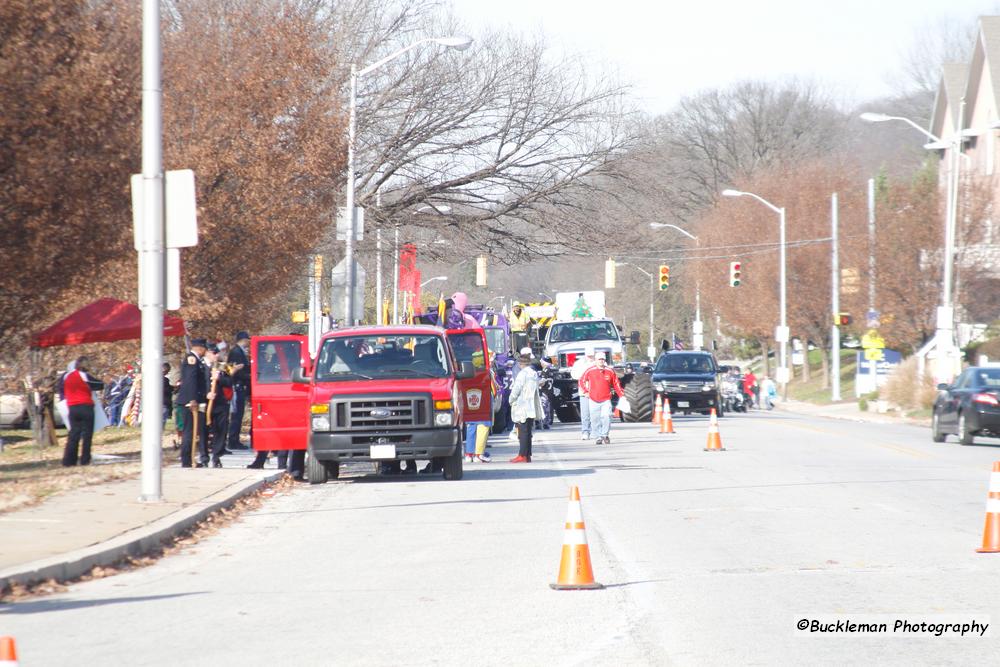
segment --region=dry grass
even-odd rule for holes
[[[36,448],[28,430],[4,431],[0,432],[5,442],[5,449],[0,455],[0,513],[12,511],[40,502],[50,496],[84,486],[135,477],[141,472],[140,456],[141,448],[140,428],[108,428],[95,435],[92,449],[93,465],[63,468],[61,464],[62,447],[65,443],[66,431],[59,431],[59,447]],[[164,465],[175,462],[179,455],[170,445],[172,435],[164,437]],[[113,459],[103,459],[104,455],[118,457]]]
[[[881,396],[895,406],[907,411],[930,409],[937,394],[933,379],[928,376],[918,377],[918,366],[916,357],[912,356],[900,364],[890,376],[881,391]]]

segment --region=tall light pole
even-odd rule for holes
[[[141,452],[142,468],[140,501],[162,501],[162,423],[159,417],[163,406],[162,377],[165,289],[164,176],[162,164],[162,105],[160,21],[160,0],[142,0],[142,128],[142,232],[139,267],[142,273],[140,301],[141,313],[141,374],[144,388],[141,398],[141,407],[147,418],[143,420],[141,432]]]
[[[780,345],[779,350],[779,368],[777,374],[778,381],[783,387],[783,395],[789,380],[789,371],[787,363],[787,349],[789,338],[789,330],[787,324],[787,311],[786,298],[787,290],[786,267],[786,213],[784,207],[777,207],[757,194],[729,189],[722,191],[722,196],[733,197],[749,196],[763,204],[779,215],[780,257],[780,323],[775,338]]]
[[[356,232],[356,221],[354,213],[355,188],[354,169],[357,85],[359,79],[398,57],[423,44],[432,43],[461,51],[467,49],[474,41],[469,37],[453,36],[421,39],[359,70],[353,64],[351,68],[349,91],[348,145],[345,206],[349,221],[349,227],[345,245],[346,290],[345,299],[345,319],[348,324],[354,324],[355,301],[354,296],[356,281],[354,266],[354,244]]]
[[[941,304],[938,308],[936,322],[935,345],[938,356],[936,367],[937,382],[949,382],[953,376],[953,356],[955,347],[954,334],[954,309],[952,299],[953,270],[955,237],[957,225],[957,215],[959,176],[964,137],[967,132],[961,128],[965,102],[963,98],[959,108],[959,125],[950,139],[945,141],[908,118],[880,113],[868,112],[860,114],[860,119],[871,123],[894,121],[906,123],[930,139],[930,143],[925,144],[924,148],[931,150],[949,149],[950,174],[946,186],[946,205],[943,271]],[[996,129],[996,123],[990,129]]]
[[[700,350],[702,346],[703,327],[700,310],[700,277],[696,279],[696,315],[693,330],[692,345],[696,350]],[[656,223],[654,222],[649,224],[650,228],[656,229],[669,228],[673,229],[696,241],[696,247],[700,247],[700,239],[696,236],[676,225],[669,223]]]
[[[654,334],[654,305],[656,289],[655,288],[655,275],[647,271],[636,265],[626,262],[615,262],[615,266],[628,266],[638,271],[647,276],[650,280],[649,328],[650,335],[647,353],[651,361],[655,361]]]

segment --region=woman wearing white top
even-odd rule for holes
[[[511,415],[512,419],[517,425],[519,444],[519,455],[509,461],[512,463],[531,463],[532,445],[532,430],[535,419],[543,415],[539,393],[539,380],[537,372],[531,367],[531,355],[521,354],[518,361],[520,368],[512,386],[510,395]]]

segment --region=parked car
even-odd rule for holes
[[[931,429],[933,442],[944,442],[948,434],[957,435],[962,445],[972,445],[975,436],[1000,437],[1000,367],[988,367],[979,366],[966,368],[951,385],[938,384],[939,392],[933,407]]]
[[[27,405],[23,395],[11,394],[4,394],[0,396],[0,428],[17,428],[25,426],[28,422],[28,416]]]

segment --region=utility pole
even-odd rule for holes
[[[833,193],[831,197],[831,226],[832,230],[831,243],[831,299],[833,323],[831,334],[831,400],[837,402],[841,400],[840,356],[839,305],[839,281],[838,214],[838,193]]]
[[[868,259],[869,265],[869,280],[868,309],[870,313],[875,313],[876,275],[876,265],[875,250],[876,246],[875,209],[875,179],[869,179],[868,182],[867,198],[868,202],[868,233],[869,255]]]
[[[354,166],[356,109],[357,81],[358,77],[356,67],[352,63],[350,77],[348,136],[348,146],[345,207],[349,222],[345,243],[345,271],[346,275],[345,302],[345,326],[352,326],[355,322],[355,307],[354,296],[356,281],[354,266],[354,243],[356,234]]]
[[[162,428],[163,384],[162,379],[165,283],[164,177],[162,163],[162,112],[160,17],[159,0],[142,0],[142,242],[139,265],[142,289],[140,297],[141,319],[141,374],[142,384],[141,409],[146,418],[142,420],[141,437],[141,453],[142,467],[140,500],[154,502],[162,500]]]
[[[376,216],[376,323],[380,325],[386,324],[383,320],[383,289],[382,266],[382,254],[381,215],[381,187],[376,189],[376,207],[378,210],[378,216]]]

